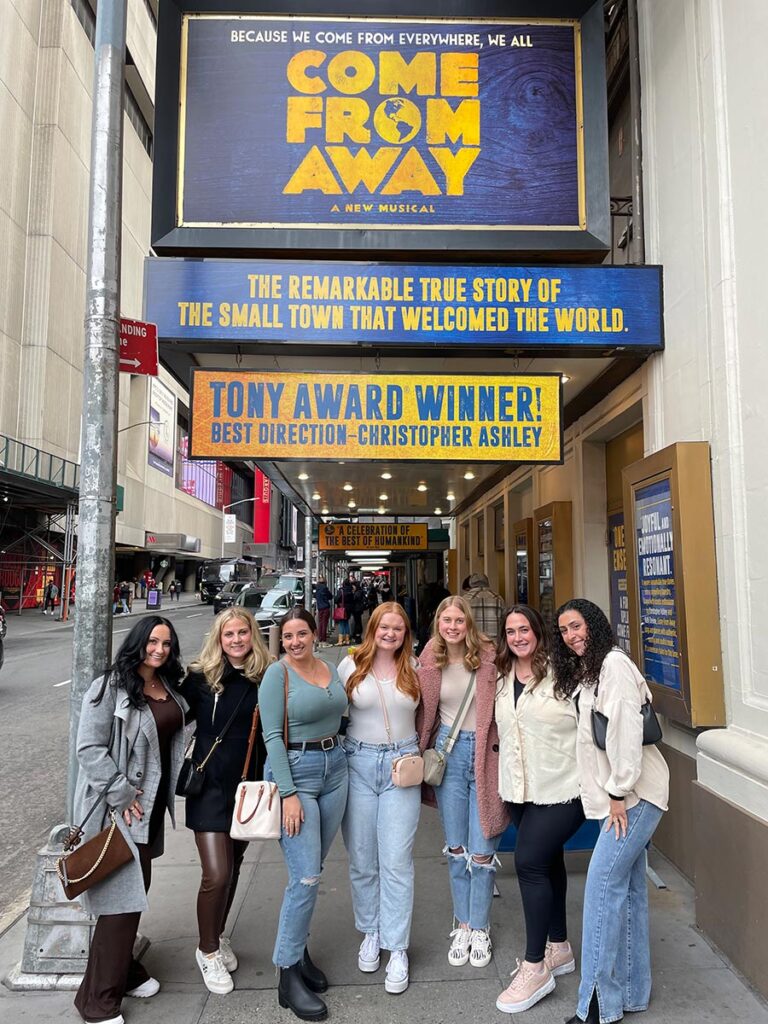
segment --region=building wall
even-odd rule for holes
[[[69,0],[10,0],[0,6],[0,131],[5,155],[0,165],[0,432],[73,462],[79,462],[90,144],[93,47]],[[176,489],[174,480],[147,465],[148,379],[119,374],[118,483],[125,487],[125,509],[117,518],[116,542],[143,547],[145,530],[184,533],[202,538],[202,555],[218,557],[221,543],[221,513]],[[126,317],[141,318],[143,305],[143,260],[149,250],[152,161],[128,116],[123,116],[124,135],[121,311]],[[154,96],[155,27],[145,0],[128,0],[127,42],[142,95]],[[187,393],[162,370],[160,379],[188,405]]]
[[[739,834],[739,863],[754,864],[768,843],[768,641],[764,627],[768,601],[768,548],[763,537],[768,478],[764,447],[766,425],[765,383],[768,361],[764,339],[764,234],[768,217],[757,187],[768,157],[765,109],[754,98],[765,94],[768,82],[763,46],[768,33],[768,10],[762,0],[688,0],[673,4],[658,0],[640,0],[647,260],[664,264],[667,350],[648,367],[646,445],[651,452],[675,440],[706,439],[711,443],[723,666],[728,728],[702,732],[685,752],[696,756],[698,822],[693,866],[699,921],[749,979],[768,995],[768,953],[759,928],[760,914],[743,914],[745,893],[764,886],[762,879],[743,873],[734,863],[728,837]]]

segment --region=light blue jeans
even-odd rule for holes
[[[288,836],[283,829],[280,845],[287,865],[289,878],[282,904],[273,956],[274,965],[285,969],[301,960],[308,940],[310,923],[317,897],[323,863],[341,823],[347,799],[348,781],[347,759],[342,747],[334,746],[330,751],[310,750],[288,750],[288,758],[292,775],[304,813],[304,821],[297,836]],[[274,778],[268,760],[265,766],[265,777],[272,782]]]
[[[454,918],[458,924],[468,924],[471,929],[483,930],[489,928],[496,867],[496,852],[501,837],[486,838],[480,824],[474,768],[476,739],[474,732],[461,730],[448,760],[442,783],[434,788],[446,841],[445,853],[448,859]],[[436,748],[441,749],[450,730],[447,726],[441,724],[435,744]],[[475,857],[490,857],[490,861],[480,864]],[[462,853],[451,853],[451,849],[462,848]]]
[[[601,822],[601,831],[589,864],[583,905],[582,966],[577,1013],[582,1020],[586,1019],[593,994],[596,990],[602,1024],[620,1020],[625,1011],[642,1011],[648,1008],[651,986],[648,898],[646,871],[646,849],[661,819],[662,810],[644,800],[627,811],[628,824],[626,836],[616,840],[614,831],[604,832],[605,821]]]
[[[349,858],[351,888],[356,928],[363,934],[379,932],[381,946],[389,951],[408,949],[413,907],[414,889],[413,849],[421,808],[421,786],[397,787],[391,781],[392,760],[406,753],[418,753],[418,743],[415,735],[394,745],[365,744],[347,736],[345,744],[349,768],[349,793],[342,829]]]

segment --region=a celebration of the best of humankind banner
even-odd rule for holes
[[[527,375],[462,375],[299,373],[193,370],[192,383],[190,453],[193,458],[237,459],[400,460],[474,461],[558,463],[562,461],[562,386],[559,374]]]
[[[548,19],[482,21],[202,15],[186,15],[182,31],[178,224],[183,226],[433,228],[585,228],[580,27],[577,21]]]

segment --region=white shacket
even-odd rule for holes
[[[529,802],[538,805],[550,805],[564,803],[579,797],[579,782],[576,755],[576,744],[578,721],[573,700],[555,698],[553,677],[550,672],[537,684],[531,679],[514,705],[514,671],[506,677],[498,679],[495,712],[499,735],[499,793],[503,800],[518,804]]]
[[[397,690],[395,678],[379,678],[389,720],[391,741],[388,737],[378,688],[374,677],[370,672],[354,690],[348,707],[349,723],[346,734],[358,742],[379,745],[398,742],[416,735],[415,718],[418,701]],[[345,685],[355,668],[353,657],[346,657],[338,666],[339,675]]]
[[[665,811],[668,805],[669,771],[662,755],[655,745],[642,746],[643,722],[640,707],[651,695],[645,679],[630,658],[620,648],[614,648],[605,657],[599,676],[596,702],[595,687],[579,687],[579,721],[577,743],[577,756],[581,794],[585,815],[589,819],[604,819],[610,812],[610,795],[624,797],[627,810],[643,799]],[[593,707],[607,717],[606,750],[602,751],[592,742],[591,715]]]

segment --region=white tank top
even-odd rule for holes
[[[379,692],[374,676],[370,672],[354,690],[349,706],[349,724],[346,734],[358,742],[374,744],[389,744]],[[394,678],[386,679],[379,677],[379,681],[386,706],[390,724],[391,742],[395,743],[416,735],[415,715],[418,702],[397,689]],[[339,674],[345,684],[355,668],[352,657],[343,660],[338,667]]]

